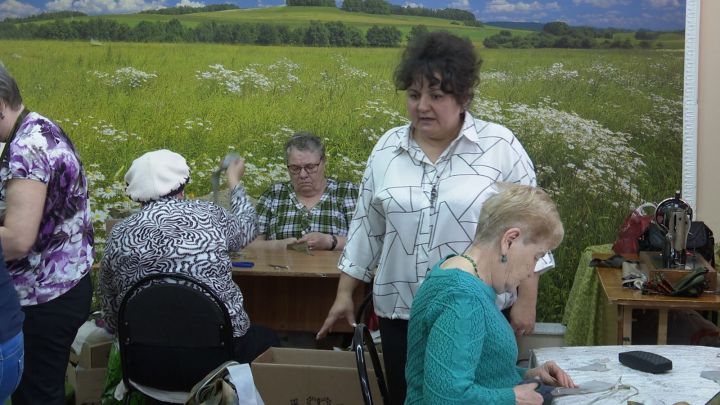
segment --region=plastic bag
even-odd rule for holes
[[[646,203],[639,206],[634,210],[628,216],[624,221],[619,230],[617,239],[611,248],[617,254],[626,254],[630,253],[637,254],[639,251],[639,246],[638,239],[643,235],[653,219],[654,214],[645,214],[644,211],[648,208],[652,208],[654,213],[655,205],[651,203]]]
[[[202,380],[194,386],[186,402],[186,405],[265,405],[255,386],[249,364],[240,364],[234,361],[229,361],[224,363],[211,372]]]

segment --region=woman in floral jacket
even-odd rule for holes
[[[17,84],[4,67],[0,67],[0,142],[6,142],[0,161],[0,200],[2,209],[0,223],[0,238],[7,266],[25,315],[23,330],[25,342],[25,370],[19,386],[12,397],[12,404],[65,404],[64,378],[71,345],[78,329],[89,315],[92,291],[89,272],[93,263],[93,233],[88,202],[87,182],[82,165],[73,144],[59,126],[47,118],[24,107]]]

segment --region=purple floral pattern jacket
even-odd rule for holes
[[[14,179],[26,179],[39,181],[47,185],[47,193],[37,238],[27,257],[6,262],[17,291],[21,305],[25,306],[45,303],[69,291],[90,271],[94,259],[93,242],[93,231],[90,215],[87,181],[78,155],[70,140],[59,126],[41,115],[31,112],[24,118],[15,135],[5,147],[9,148],[0,166],[0,199],[5,203],[7,181]]]

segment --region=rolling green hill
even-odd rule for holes
[[[661,43],[660,47],[667,49],[683,49],[685,38],[682,33],[674,32],[664,32],[659,35],[657,39],[648,41],[655,47],[658,47],[657,43]],[[635,45],[641,41],[636,40],[634,31],[629,33],[619,33],[614,35],[614,38],[625,39],[630,39]]]
[[[333,7],[272,7],[265,8],[246,9],[179,15],[144,14],[127,14],[84,17],[75,17],[74,21],[85,21],[98,18],[110,19],[133,26],[142,21],[156,22],[177,19],[187,26],[193,27],[204,22],[213,21],[219,23],[260,23],[281,24],[292,28],[307,25],[311,21],[319,21],[323,22],[338,21],[357,28],[364,32],[373,25],[388,26],[396,26],[405,36],[412,27],[421,24],[427,26],[431,31],[438,30],[446,30],[461,36],[467,37],[475,43],[481,44],[484,38],[491,36],[508,29],[493,26],[477,27],[468,27],[459,22],[436,18],[413,16],[389,15],[382,15],[348,12]],[[509,30],[516,36],[528,35],[532,31],[518,30]]]

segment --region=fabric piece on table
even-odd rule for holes
[[[590,260],[589,266],[594,267],[602,267],[617,268],[621,268],[624,262],[626,262],[625,258],[621,255],[617,255],[617,254],[607,259],[594,258]]]
[[[632,288],[642,290],[644,285],[648,281],[646,275],[640,271],[640,263],[635,261],[626,261],[622,263],[622,283],[623,287]]]
[[[570,370],[585,371],[591,371],[602,372],[610,370],[608,369],[606,364],[601,362],[594,362],[594,363],[584,366],[574,368]]]
[[[719,384],[720,384],[720,370],[705,370],[700,373],[700,377],[708,379],[714,381]]]
[[[609,391],[618,385],[617,383],[597,380],[592,380],[579,385],[575,388],[568,388],[558,387],[553,389],[552,394],[556,396],[582,395]],[[578,368],[573,369],[578,371]]]

